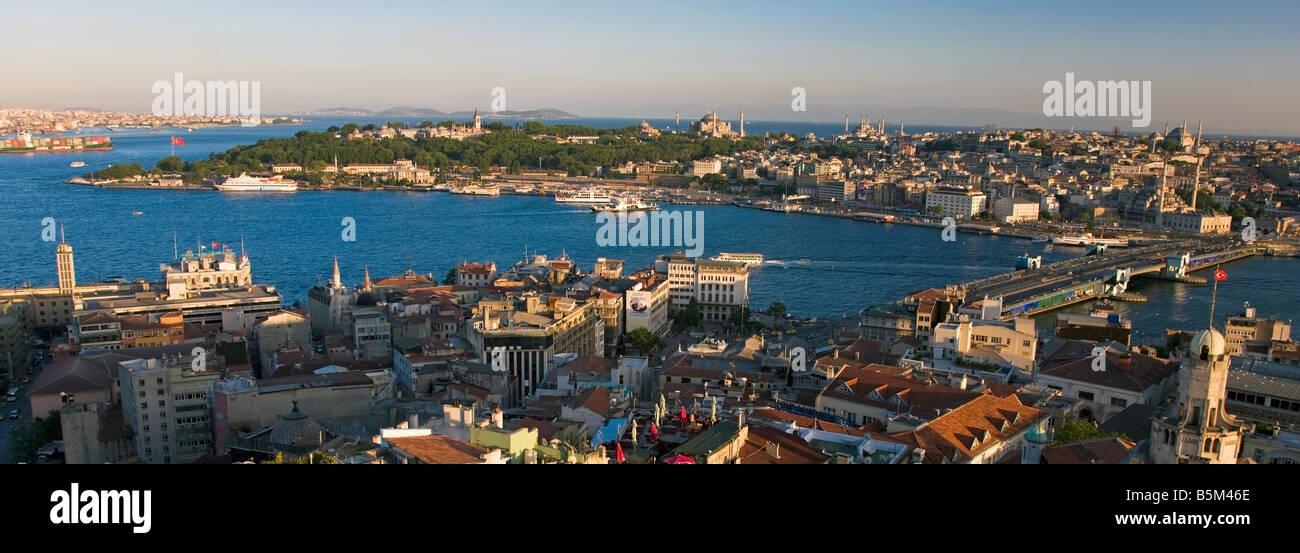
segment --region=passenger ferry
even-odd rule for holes
[[[214,185],[218,190],[242,192],[293,192],[297,190],[297,183],[292,180],[284,180],[280,174],[267,177],[252,177],[242,172],[238,177],[228,177],[222,183]]]
[[[713,258],[715,260],[740,262],[752,265],[761,265],[765,262],[763,255],[758,253],[736,253],[722,252]]]
[[[464,187],[455,187],[450,190],[452,194],[473,195],[499,196],[500,192],[499,188],[495,186],[482,187],[480,186],[466,186]]]
[[[598,212],[619,212],[642,211],[655,211],[659,209],[657,204],[644,202],[640,199],[618,198],[605,205],[592,206],[592,210]]]
[[[1059,236],[1052,238],[1052,243],[1057,245],[1078,246],[1086,246],[1103,244],[1108,246],[1121,247],[1128,247],[1129,243],[1128,239],[1095,237],[1090,233]]]
[[[608,204],[614,201],[613,197],[606,193],[595,189],[590,188],[566,195],[556,194],[555,201],[559,203],[598,204]]]

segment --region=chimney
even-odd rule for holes
[[[911,464],[922,464],[926,451],[925,449],[921,448],[914,448],[911,453]]]
[[[776,459],[780,459],[780,448],[779,444],[775,442],[770,441],[766,443],[764,448],[765,452],[770,456]]]
[[[834,351],[833,349],[833,358],[839,359],[839,349],[835,349]]]
[[[418,414],[412,413],[408,417],[407,427],[413,429],[419,428],[418,419]]]
[[[492,425],[499,429],[502,429],[504,424],[504,418],[503,413],[499,407],[496,408],[495,407],[491,416],[491,421]]]

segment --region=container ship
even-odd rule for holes
[[[8,138],[0,139],[0,153],[39,153],[62,152],[103,151],[113,150],[113,145],[110,139],[100,136],[91,136],[83,137],[79,136],[46,138],[47,137],[34,137],[28,133],[24,133],[15,138]]]

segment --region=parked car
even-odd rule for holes
[[[12,409],[9,413],[9,420],[18,420],[21,416],[20,411],[17,409]]]

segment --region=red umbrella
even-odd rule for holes
[[[680,454],[671,457],[665,458],[662,462],[665,464],[695,464],[694,460],[689,457]]]
[[[623,451],[621,447],[621,443],[616,443],[616,461],[619,463],[624,463],[626,460]]]
[[[654,440],[657,440],[659,433],[656,426],[655,426],[654,422],[650,422],[650,428],[648,434],[649,437]]]
[[[683,405],[680,409],[680,413],[679,418],[684,424],[688,416]]]

